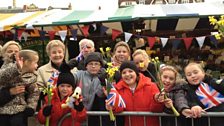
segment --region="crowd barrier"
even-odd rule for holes
[[[116,114],[114,115],[121,116],[129,116],[129,125],[131,121],[130,120],[130,116],[143,116],[144,118],[144,126],[146,126],[146,122],[145,117],[148,116],[157,116],[159,117],[159,121],[160,125],[161,126],[162,123],[161,118],[162,117],[171,117],[175,118],[175,126],[177,126],[177,117],[175,117],[175,116],[171,114],[161,113],[144,112],[138,112],[134,111],[136,112],[124,112]],[[87,114],[89,116],[99,116],[100,122],[100,126],[102,126],[102,117],[105,116],[109,116],[109,112],[105,111],[88,111]],[[207,117],[208,119],[208,126],[211,126],[210,119],[212,117],[223,117],[224,119],[224,112],[207,112],[206,114],[202,114],[202,117]],[[59,120],[58,126],[61,126],[62,123],[64,119],[65,119],[70,116],[72,115],[69,113],[65,115]],[[191,126],[194,126],[194,120],[195,119],[191,118]],[[114,122],[114,126],[116,126],[116,123],[115,123]],[[86,124],[87,126],[89,125],[87,124]],[[88,122],[88,117],[87,120]],[[116,122],[116,119],[115,121]]]

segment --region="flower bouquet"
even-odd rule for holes
[[[161,80],[161,76],[159,70],[160,72],[160,62],[158,57],[155,57],[155,59],[152,59],[153,64],[154,63],[157,75],[157,84],[159,89],[161,93],[164,92],[164,85],[162,81]],[[172,104],[171,108],[175,116],[179,116],[180,115],[173,105]],[[169,97],[167,95],[166,92],[164,98],[165,96],[165,99]]]
[[[42,92],[47,95],[48,99],[48,105],[52,104],[51,103],[52,98],[53,94],[52,92],[56,85],[58,76],[60,74],[57,72],[53,72],[51,77],[49,79],[47,83],[47,86],[43,88]],[[47,118],[46,116],[46,121],[45,126],[49,126],[49,124],[50,116],[48,116]]]
[[[218,20],[213,16],[209,16],[209,21],[211,25],[214,25],[214,29],[217,29],[219,33],[220,34],[217,34],[215,35],[216,39],[221,39],[221,37],[224,37],[224,15],[220,16],[220,19]]]
[[[111,48],[110,47],[106,47],[105,52],[104,50],[101,46],[100,51],[103,56],[103,59],[107,62],[111,62]]]

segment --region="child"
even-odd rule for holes
[[[9,101],[2,104],[1,103],[0,111],[0,118],[1,126],[26,126],[27,124],[27,119],[28,117],[33,115],[35,111],[36,106],[39,95],[39,91],[37,85],[36,86],[37,75],[34,73],[38,66],[38,59],[39,61],[38,53],[34,51],[30,50],[21,50],[17,56],[16,54],[16,63],[13,62],[3,65],[0,71],[0,89],[5,89],[13,87],[17,87],[7,92],[5,92],[5,97],[0,97],[1,98],[0,102]],[[19,93],[16,92],[21,92]]]
[[[71,117],[66,118],[62,123],[62,126],[80,126],[81,122],[85,120],[86,118],[86,110],[84,107],[82,102],[79,102],[79,104],[77,106],[74,102],[74,108],[66,107],[67,108],[62,108],[61,105],[66,103],[66,99],[73,93],[75,86],[75,82],[74,77],[70,71],[70,70],[69,66],[65,63],[63,63],[60,68],[60,72],[61,72],[58,77],[57,86],[52,92],[53,92],[52,100],[51,101],[51,105],[48,105],[48,100],[46,95],[45,99],[46,101],[42,108],[39,111],[37,117],[40,123],[42,124],[46,123],[46,117],[50,116],[50,126],[57,126],[60,119],[66,114],[70,112],[71,112]]]
[[[201,117],[201,114],[206,111],[209,112],[220,112],[224,111],[224,104],[222,99],[224,98],[224,81],[217,81],[213,78],[210,77],[206,75],[201,65],[193,62],[194,63],[189,63],[185,68],[184,70],[186,78],[188,82],[188,88],[187,99],[193,113],[193,117],[196,118]],[[212,117],[210,123],[211,121],[211,126],[222,126],[224,123],[223,117]],[[206,118],[202,117],[203,118],[197,119],[195,120],[194,125],[197,126],[201,125],[206,126],[208,121]],[[217,95],[212,95],[215,94]]]
[[[152,78],[150,79],[154,82],[156,82],[156,73],[154,64],[150,63],[149,62],[149,57],[145,50],[139,49],[135,51],[132,55],[133,60],[140,71],[141,73],[150,78]]]
[[[192,113],[189,106],[188,107],[188,103],[185,97],[186,91],[184,87],[185,83],[186,84],[188,83],[179,77],[177,76],[180,76],[176,69],[173,66],[165,65],[160,68],[160,78],[164,86],[165,93],[166,93],[168,97],[165,101],[167,104],[171,104],[170,106],[174,103],[174,107],[183,115],[187,117],[189,117],[193,114]],[[175,125],[175,118],[173,117],[162,117],[162,125],[165,126],[171,126]],[[181,126],[185,125],[187,126],[191,124],[187,123],[187,120],[181,116],[182,117],[178,117],[178,124],[176,125]],[[173,113],[173,112],[170,107],[167,106],[166,106],[164,110],[167,113]]]
[[[92,52],[87,55],[84,61],[85,63],[86,70],[80,70],[75,73],[74,74],[76,82],[82,89],[83,101],[83,103],[85,107],[88,111],[96,111],[103,110],[104,99],[105,97],[102,86],[101,87],[101,82],[98,78],[99,72],[104,70],[105,69],[101,68],[103,65],[103,59],[101,54],[97,52]],[[100,125],[99,122],[100,121],[98,117],[94,117],[90,116],[88,119],[88,124],[89,126],[94,125]]]
[[[118,92],[124,100],[126,107],[125,109],[120,107],[113,107],[114,112],[131,111],[135,111],[156,112],[162,112],[163,108],[163,104],[159,103],[157,99],[159,95],[159,91],[156,85],[147,77],[140,73],[134,62],[130,61],[126,61],[122,63],[120,67],[120,71],[122,79],[116,84],[114,86]],[[154,125],[152,126],[157,126],[159,125],[159,121],[158,117],[146,117],[145,120],[146,125],[144,125],[144,117],[138,116],[125,116],[125,126],[149,126]],[[107,109],[111,109],[111,106],[106,105]]]

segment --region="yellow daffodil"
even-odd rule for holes
[[[217,39],[221,39],[221,35],[219,34],[215,34],[215,38]]]
[[[111,51],[111,48],[110,47],[106,47],[106,52]]]
[[[144,62],[140,62],[142,63],[139,63],[139,67],[142,68],[146,67],[145,66]]]
[[[105,56],[105,53],[102,47],[101,46],[100,50],[103,56],[104,54]]]
[[[210,24],[213,25],[214,25],[214,29],[217,29],[219,33],[220,34],[217,34],[215,35],[216,39],[221,39],[221,37],[224,37],[224,15],[220,16],[219,20],[217,20],[214,16],[210,16],[208,17],[209,19]]]

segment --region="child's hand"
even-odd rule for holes
[[[23,67],[23,57],[20,58],[18,54],[13,55],[15,56],[15,61],[16,59],[17,66],[19,69],[20,71]]]
[[[26,92],[25,91],[25,86],[23,85],[19,86],[16,86],[9,89],[10,94],[12,95],[16,95],[22,93]]]
[[[191,109],[184,109],[183,108],[182,113],[186,118],[193,117],[193,113]]]
[[[164,101],[164,103],[166,107],[167,108],[171,108],[173,106],[173,102],[170,98],[166,98]]]
[[[193,113],[193,118],[200,118],[202,113],[206,113],[205,112],[200,106],[193,106],[191,109]]]
[[[54,105],[48,105],[44,107],[43,111],[43,115],[46,117],[50,115],[51,114],[52,106]]]
[[[154,98],[157,102],[162,103],[164,102],[165,98],[165,92],[163,92],[155,94]]]
[[[74,105],[74,109],[75,109],[80,112],[81,111],[84,109],[84,106],[82,102],[79,102],[78,106],[75,102]]]
[[[107,111],[112,110],[115,108],[112,106],[107,104],[107,100],[105,100],[105,104],[106,110],[109,110]]]

